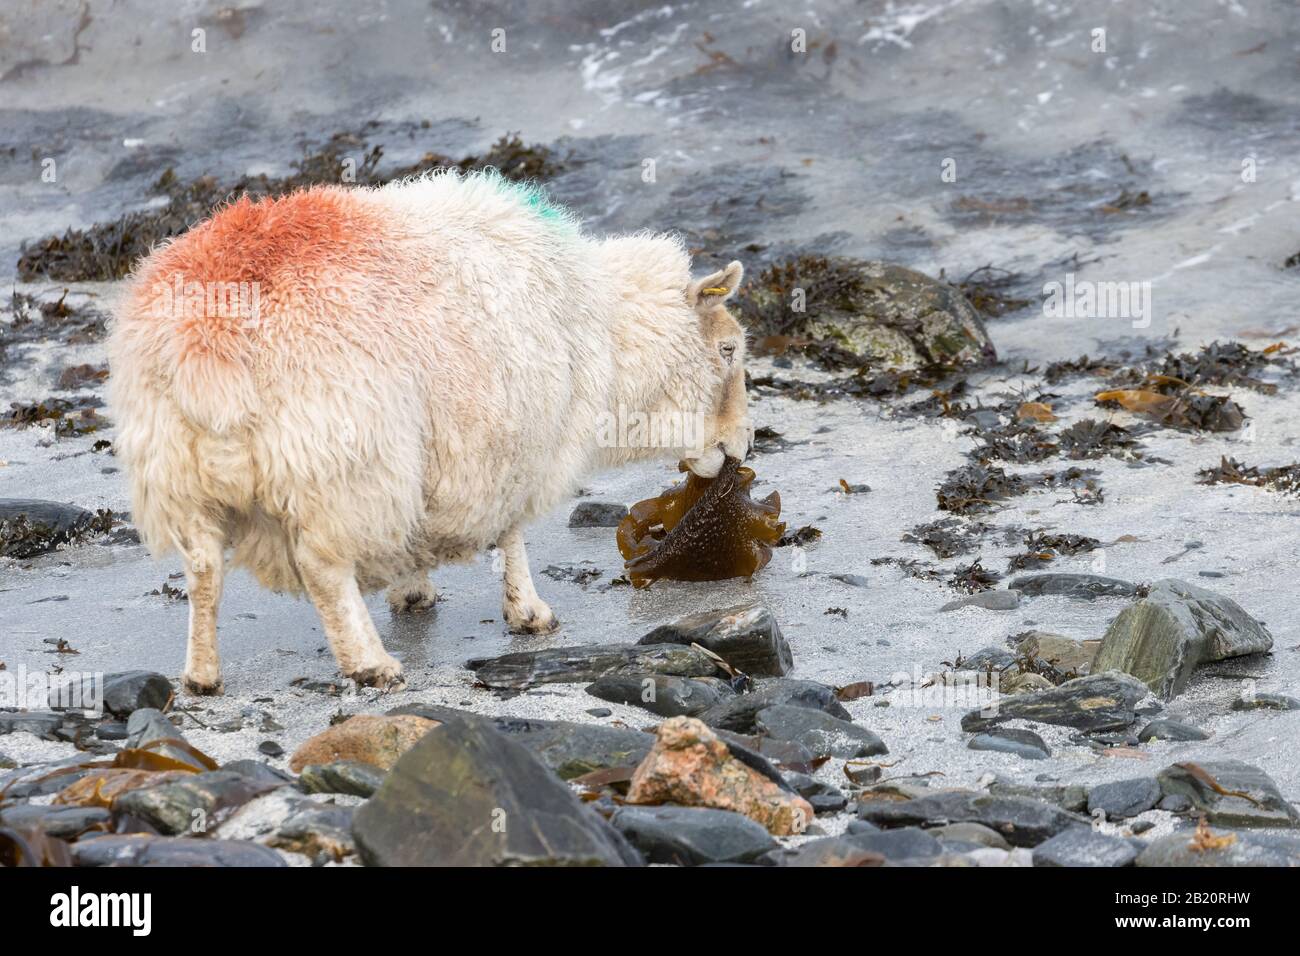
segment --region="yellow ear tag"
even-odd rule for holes
[[[726,295],[730,290],[726,287],[711,287],[709,288],[705,288],[701,290],[701,294],[706,295]]]

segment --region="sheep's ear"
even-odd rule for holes
[[[732,261],[722,270],[700,279],[692,281],[686,289],[686,299],[688,304],[695,309],[702,311],[722,303],[733,296],[742,281],[744,272],[742,264],[738,261]]]

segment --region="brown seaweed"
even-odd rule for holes
[[[775,491],[760,501],[752,500],[749,489],[756,474],[734,458],[727,458],[717,478],[702,479],[681,465],[680,470],[687,471],[687,479],[657,496],[634,504],[617,529],[617,541],[628,576],[635,587],[645,587],[658,578],[687,581],[709,581],[751,576],[769,563],[773,547],[785,531],[785,524],[779,521],[781,497]]]

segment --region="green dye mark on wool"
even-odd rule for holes
[[[531,182],[518,182],[509,180],[499,175],[493,176],[496,187],[503,193],[510,195],[522,204],[533,211],[544,221],[564,231],[572,231],[577,229],[576,219],[570,211],[553,203],[542,186]]]

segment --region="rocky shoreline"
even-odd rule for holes
[[[104,715],[97,720],[74,712],[0,713],[0,732],[74,743],[77,757],[11,768],[0,777],[0,851],[9,862],[80,865],[539,865],[750,864],[772,866],[1300,866],[1300,813],[1265,772],[1240,761],[1174,762],[1146,774],[1090,785],[1064,785],[1041,773],[1025,784],[988,772],[975,788],[947,786],[940,768],[895,770],[887,741],[851,717],[845,701],[888,707],[928,688],[988,694],[961,722],[970,749],[1009,753],[1030,765],[1051,751],[1038,730],[1068,728],[1065,746],[1132,758],[1153,741],[1199,739],[1204,732],[1162,715],[1167,668],[1185,662],[1188,647],[1261,654],[1268,632],[1228,599],[1175,581],[1160,583],[1118,615],[1104,639],[1090,646],[1041,632],[1008,647],[990,647],[907,686],[896,678],[841,688],[785,676],[797,663],[770,609],[752,604],[692,615],[625,645],[558,648],[467,661],[481,683],[506,699],[547,684],[584,684],[592,719],[586,722],[487,716],[434,703],[404,703],[381,714],[341,715],[289,753],[274,740],[220,765],[186,740],[185,725],[212,730],[193,705],[181,707],[167,677],[146,671],[107,676]],[[1149,683],[1117,670],[1092,671],[1099,660],[1131,657],[1134,646]],[[1280,695],[1258,695],[1233,706],[1285,713],[1300,702]],[[610,717],[599,701],[613,701],[641,712],[640,726]],[[1014,685],[1024,675],[1039,675],[1046,687]],[[280,727],[266,714],[257,725],[267,734]]]

